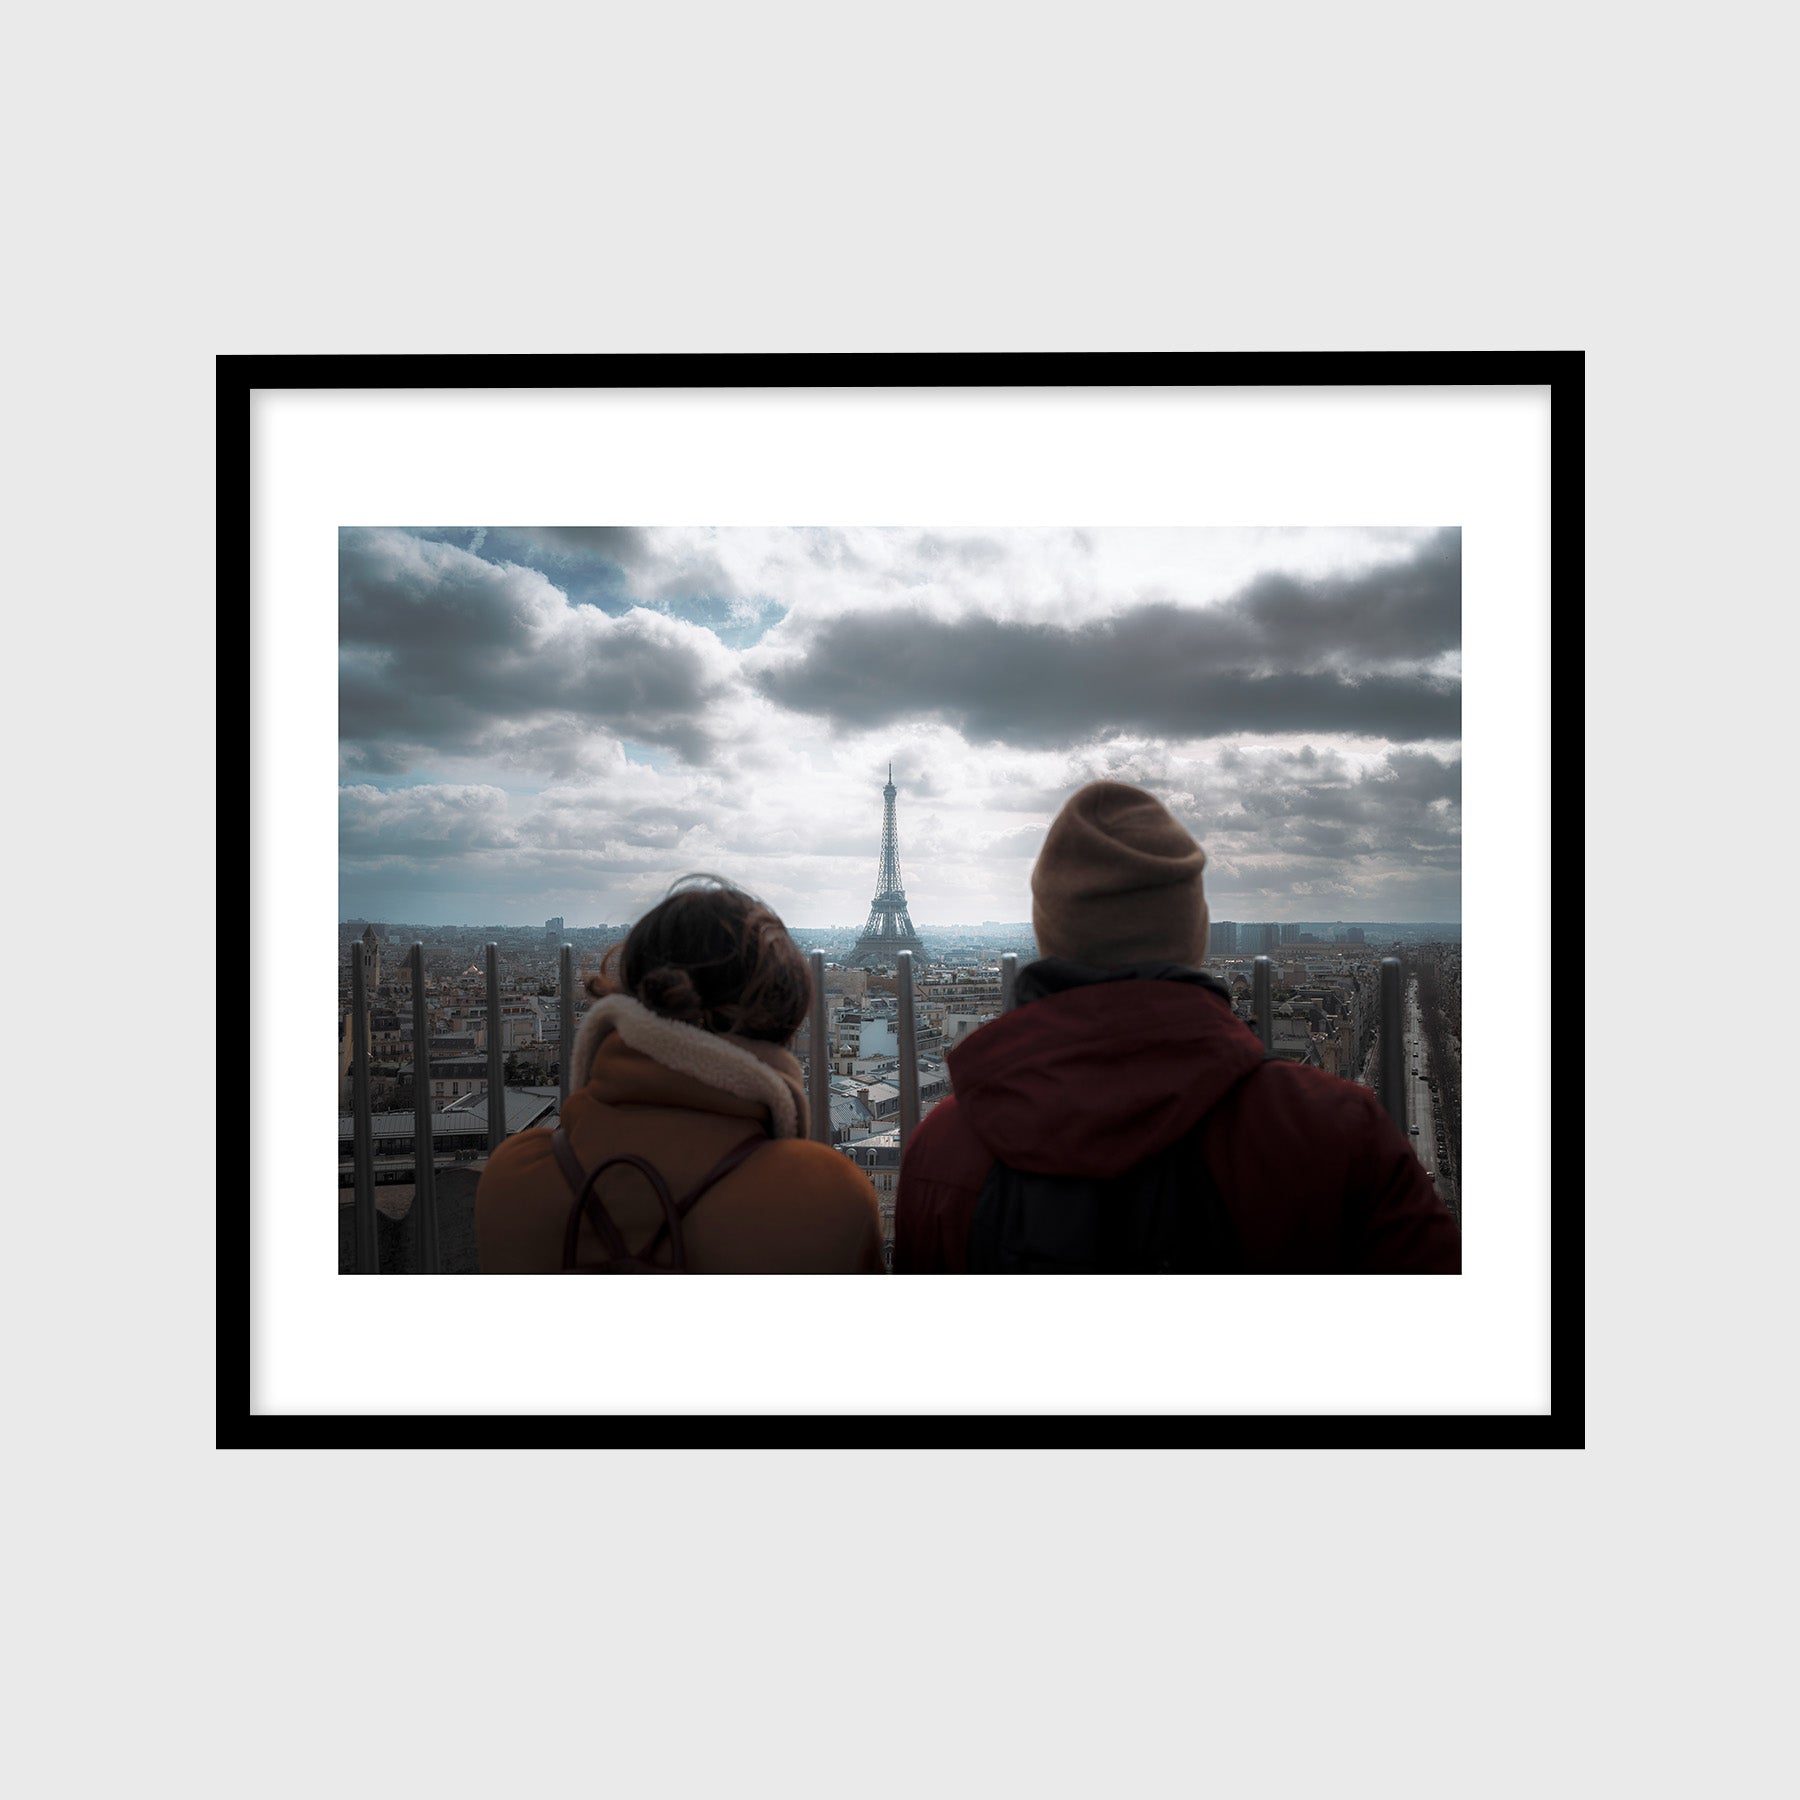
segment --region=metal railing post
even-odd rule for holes
[[[491,943],[485,947],[488,1045],[487,1050],[488,1076],[488,1155],[492,1156],[506,1136],[505,1111],[503,1024],[501,1015],[497,944]]]
[[[1388,956],[1382,959],[1380,967],[1379,1013],[1378,1097],[1403,1134],[1407,1133],[1404,1042],[1402,1030],[1402,967],[1399,957]]]
[[[812,990],[809,1010],[808,1099],[810,1118],[809,1136],[815,1141],[828,1145],[832,1142],[826,1008],[824,985],[824,953],[816,950],[808,953]]]
[[[1265,1053],[1272,1049],[1272,961],[1267,955],[1256,955],[1253,964],[1253,1008],[1256,1025]]]
[[[575,1032],[575,992],[572,945],[566,943],[561,946],[559,965],[559,1108],[566,1105],[569,1097]]]
[[[909,949],[898,952],[898,983],[899,1015],[898,1023],[900,1148],[902,1157],[919,1120],[919,1093],[913,977],[913,954]]]
[[[414,1148],[415,1174],[413,1216],[417,1224],[420,1271],[428,1275],[440,1272],[440,1252],[435,1190],[435,1172],[429,1066],[430,1060],[428,1007],[425,989],[423,944],[415,941],[410,951],[410,970],[413,994],[414,1084]]]
[[[373,1140],[370,1098],[370,1038],[365,950],[360,942],[351,949],[353,1178],[356,1267],[359,1274],[379,1274],[379,1256],[373,1192]]]
[[[1000,959],[1001,1012],[1010,1011],[1013,1005],[1018,962],[1017,953],[1007,952]]]

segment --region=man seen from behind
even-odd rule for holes
[[[1018,973],[1014,1008],[968,1036],[947,1057],[954,1091],[919,1124],[906,1149],[896,1197],[895,1272],[1016,1272],[1460,1273],[1460,1229],[1409,1144],[1370,1090],[1312,1067],[1265,1057],[1259,1037],[1234,1015],[1225,985],[1203,972],[1208,930],[1201,847],[1149,792],[1105,780],[1079,789],[1054,820],[1032,874],[1033,922],[1041,958]]]

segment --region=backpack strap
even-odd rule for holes
[[[647,1159],[626,1152],[606,1158],[584,1175],[560,1124],[551,1140],[562,1171],[575,1196],[564,1233],[563,1270],[574,1270],[581,1219],[585,1213],[591,1220],[614,1261],[633,1261],[624,1239],[594,1188],[599,1178],[610,1167],[622,1163],[636,1168],[646,1177],[664,1210],[666,1220],[675,1217],[673,1197],[659,1171]],[[677,1238],[675,1249],[675,1267],[681,1268],[681,1247]]]
[[[734,1171],[769,1139],[759,1131],[734,1145],[693,1189],[676,1204],[671,1217],[665,1219],[641,1254],[646,1258],[653,1257],[665,1234],[673,1229],[673,1241],[679,1245],[681,1223],[700,1198],[712,1187]]]
[[[666,1235],[670,1239],[672,1272],[685,1272],[685,1246],[681,1222],[705,1192],[744,1162],[767,1139],[760,1131],[736,1144],[677,1204],[659,1170],[645,1158],[625,1152],[605,1158],[592,1169],[584,1172],[564,1128],[559,1125],[552,1134],[552,1148],[562,1173],[574,1197],[565,1230],[562,1267],[565,1272],[577,1269],[576,1251],[583,1214],[593,1223],[613,1263],[622,1267],[650,1266]],[[635,1167],[649,1181],[663,1209],[664,1217],[646,1246],[634,1256],[595,1190],[597,1178],[616,1163]]]

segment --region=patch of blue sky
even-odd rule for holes
[[[413,768],[403,773],[372,773],[353,769],[340,780],[340,788],[348,786],[371,786],[383,794],[445,784],[447,778],[438,771],[422,768]]]
[[[626,741],[621,745],[627,761],[644,765],[659,771],[666,771],[677,766],[677,760],[671,752]]]
[[[786,616],[789,609],[773,599],[759,598],[748,603],[721,599],[710,594],[668,598],[658,608],[671,616],[705,627],[730,649],[745,649],[757,643]]]
[[[623,562],[608,552],[614,543],[598,532],[594,543],[570,547],[558,540],[567,534],[548,534],[520,528],[406,527],[418,538],[450,544],[493,562],[514,562],[537,570],[563,592],[571,604],[593,606],[614,617],[641,605],[711,630],[727,648],[744,649],[754,645],[787,615],[788,607],[769,596],[730,599],[702,589],[684,594],[677,585],[666,585],[651,598],[636,590]],[[642,535],[622,532],[622,540]]]
[[[626,569],[614,558],[595,551],[571,551],[543,542],[532,531],[501,527],[406,527],[413,536],[430,541],[446,543],[495,563],[512,563],[537,570],[563,592],[572,604],[595,606],[614,616],[639,603],[628,594]]]

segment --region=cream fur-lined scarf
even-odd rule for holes
[[[798,1138],[803,1126],[793,1088],[779,1073],[742,1044],[703,1029],[656,1014],[628,995],[612,994],[594,1003],[580,1021],[571,1062],[571,1094],[588,1083],[600,1041],[616,1032],[627,1045],[665,1067],[690,1076],[741,1099],[768,1106],[775,1137]]]

